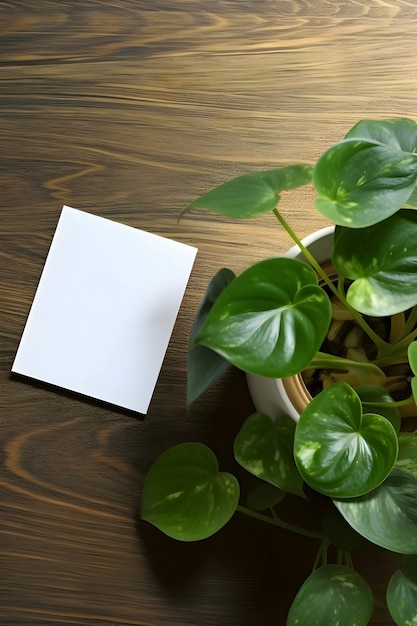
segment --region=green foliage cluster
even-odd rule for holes
[[[409,119],[378,120],[364,120],[355,125],[344,139],[327,149],[314,165],[300,164],[265,172],[252,173],[229,181],[196,200],[185,210],[201,207],[232,218],[249,218],[271,211],[309,261],[274,257],[255,264],[236,278],[231,270],[223,269],[210,282],[192,329],[189,348],[188,403],[193,402],[232,365],[244,371],[265,377],[284,378],[311,368],[332,368],[354,373],[361,384],[354,387],[344,381],[336,382],[313,397],[297,423],[284,415],[251,414],[243,424],[234,442],[235,461],[259,480],[243,507],[237,478],[220,470],[214,453],[201,443],[184,443],[165,452],[151,467],[143,490],[142,517],[173,538],[185,541],[204,539],[221,529],[237,511],[320,541],[318,555],[312,571],[293,600],[286,626],[366,625],[373,611],[373,594],[366,580],[354,569],[350,552],[368,541],[390,551],[405,555],[403,568],[392,574],[386,593],[387,608],[398,626],[417,625],[417,435],[401,428],[400,406],[414,405],[417,394],[417,200],[417,124]],[[332,262],[339,278],[331,281],[277,209],[282,192],[312,183],[317,193],[315,208],[335,224]],[[375,346],[373,360],[349,359],[320,351],[332,320],[331,297],[336,297]],[[320,532],[288,523],[282,517],[289,494],[304,499],[313,491],[327,497],[329,508]],[[402,364],[410,368],[411,397],[395,402],[387,390],[385,368]],[[396,331],[388,341],[376,334],[368,318],[395,316]],[[337,563],[329,563],[326,554],[331,543],[337,547]]]

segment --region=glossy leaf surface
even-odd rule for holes
[[[296,428],[294,447],[294,456],[300,472],[306,482],[318,492],[334,497],[346,498],[362,495],[372,490],[388,476],[396,459],[398,450],[397,436],[394,428],[388,420],[380,415],[372,413],[363,413],[360,398],[347,383],[336,383],[313,398],[302,414]]]
[[[410,207],[417,208],[417,191],[416,187],[415,187],[411,195],[408,199],[404,204],[406,207]]]
[[[141,517],[155,526],[172,538],[184,541],[192,541],[204,539],[214,534],[228,522],[236,510],[239,498],[239,485],[235,477],[229,473],[219,472],[217,458],[207,446],[199,443],[183,443],[164,452],[155,462],[146,477],[142,500]]]
[[[394,573],[389,582],[386,595],[388,608],[391,615],[398,626],[417,626],[417,556],[409,556],[406,560],[402,569]]]
[[[348,626],[367,626],[373,610],[373,596],[369,585],[361,575],[352,569],[341,565],[325,565],[315,570],[306,580],[297,594],[291,606],[287,620],[287,626],[323,626],[327,625]]]
[[[335,242],[332,260],[337,271],[343,276],[354,281],[350,286],[347,293],[348,303],[354,308],[364,314],[376,316],[390,315],[406,310],[417,304],[417,212],[411,209],[403,209],[391,217],[371,227],[358,230],[341,229]]]
[[[296,260],[284,258],[274,258],[257,263],[235,279],[223,292],[212,307],[195,343],[206,345],[242,370],[267,377],[285,377],[299,372],[306,367],[323,342],[331,320],[331,309],[328,297],[318,285],[316,275],[309,265]]]
[[[359,397],[364,407],[365,412],[374,411],[383,416],[391,422],[398,434],[401,424],[401,418],[399,409],[395,406],[391,406],[393,400],[389,393],[383,388],[377,385],[363,385],[354,388]],[[372,403],[383,403],[385,406],[372,407]]]
[[[313,174],[313,181],[319,196],[315,203],[316,209],[336,224],[353,228],[363,228],[376,223],[392,215],[401,208],[413,191],[417,176],[417,155],[369,140],[348,138],[329,148],[317,161]]]
[[[294,462],[293,449],[295,422],[289,416],[280,416],[274,421],[267,415],[260,413],[254,413],[246,420],[235,439],[234,446],[234,452],[235,458],[240,465],[259,478],[287,492],[303,496],[303,481]]]
[[[247,174],[234,179],[219,186],[195,200],[185,209],[184,214],[195,207],[209,209],[219,214],[233,218],[248,218],[263,214],[272,210],[276,206],[280,198],[279,194],[283,191],[296,188],[310,182],[312,175],[312,166],[305,164],[299,164],[284,168]]]
[[[190,334],[188,354],[187,404],[190,404],[200,396],[224,374],[230,365],[225,359],[205,346],[199,345],[195,345],[195,339],[205,320],[209,311],[220,294],[234,279],[235,275],[231,270],[224,268],[219,271],[210,282],[195,318]]]
[[[373,141],[402,151],[412,153],[416,151],[417,145],[417,123],[413,120],[405,118],[394,118],[385,120],[370,120],[366,119],[359,122],[348,132],[345,138],[355,138]]]
[[[348,522],[355,530],[374,543],[394,552],[406,554],[417,554],[417,436],[410,433],[400,433],[398,437],[399,443],[399,452],[397,460],[392,471],[386,480],[376,489],[368,494],[361,497],[349,500],[334,500],[336,506]]]

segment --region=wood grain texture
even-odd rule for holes
[[[224,264],[238,272],[257,259],[284,251],[290,244],[269,215],[239,224],[198,211],[177,224],[178,213],[192,198],[236,174],[314,159],[362,117],[417,116],[417,6],[413,0],[95,0],[0,0],[1,51],[0,64],[1,303],[0,454],[0,623],[4,626],[28,625],[255,626],[282,624],[295,591],[310,569],[316,546],[307,539],[301,541],[237,517],[219,535],[200,544],[177,545],[138,519],[143,479],[152,462],[166,447],[180,441],[200,440],[210,445],[221,458],[222,467],[236,471],[229,447],[235,432],[252,407],[243,377],[233,371],[186,414],[185,407],[186,345],[192,319],[210,276]],[[10,368],[63,203],[197,246],[199,252],[148,416],[144,421],[76,397],[10,377]],[[312,210],[312,192],[304,189],[290,202],[283,198],[283,211],[302,236],[327,223]],[[380,600],[393,563],[371,551],[355,563],[369,577]],[[371,624],[382,626],[393,624],[384,609],[376,609]]]

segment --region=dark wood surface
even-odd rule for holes
[[[236,469],[229,450],[234,434],[252,407],[243,376],[233,371],[187,413],[185,405],[187,339],[193,317],[210,275],[224,264],[239,272],[255,260],[284,251],[290,244],[270,216],[239,224],[198,211],[177,224],[178,213],[194,197],[232,176],[300,161],[311,161],[362,117],[417,116],[417,6],[413,0],[68,0],[0,0],[1,43],[0,92],[1,267],[0,492],[0,625],[21,625],[262,626],[285,623],[285,614],[300,583],[309,573],[316,545],[236,516],[218,536],[198,544],[176,544],[138,518],[144,477],[152,462],[166,447],[181,441],[200,440],[214,448],[225,469]],[[56,224],[63,203],[199,247],[199,252],[146,420],[11,377],[10,369]],[[302,236],[326,224],[312,209],[311,196],[305,190],[283,206],[286,216]],[[380,600],[392,564],[372,551],[354,562],[369,577]],[[393,624],[385,610],[376,608],[372,625]]]

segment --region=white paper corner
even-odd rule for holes
[[[143,414],[147,412],[197,252],[194,247],[66,206],[64,205],[50,248],[12,368],[13,372]]]

